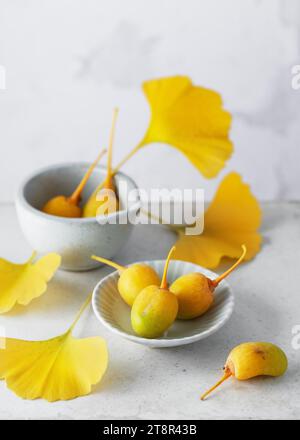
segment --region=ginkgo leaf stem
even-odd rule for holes
[[[68,333],[71,333],[81,317],[86,308],[88,307],[92,299],[92,294],[93,293],[89,294],[87,298],[81,307],[75,318],[75,319],[71,325],[68,331]]]
[[[135,155],[144,143],[143,144],[143,139],[141,142],[137,144],[137,146],[132,149],[119,163],[114,169],[113,172],[113,174],[116,174],[123,166],[127,161]]]
[[[104,150],[100,152],[100,153],[92,164],[87,171],[79,184],[73,193],[69,198],[69,200],[75,204],[78,204],[82,192],[86,184],[94,170],[103,156],[106,152],[106,150]]]
[[[32,254],[27,262],[27,264],[31,264],[33,262],[37,255],[37,252],[35,251],[33,251]]]

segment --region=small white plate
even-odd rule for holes
[[[200,317],[192,320],[176,320],[175,322],[163,337],[155,339],[148,339],[137,336],[134,332],[131,326],[130,314],[131,310],[129,306],[123,301],[118,291],[117,284],[119,277],[119,273],[115,271],[101,280],[94,289],[92,302],[94,311],[97,317],[104,326],[114,333],[131,341],[154,348],[172,347],[189,344],[198,341],[207,337],[219,330],[228,320],[233,312],[234,304],[234,300],[233,293],[229,285],[226,281],[222,281],[215,291],[215,300],[213,306],[207,313]],[[195,264],[174,260],[170,262],[168,273],[168,280],[169,284],[182,275],[194,272],[200,272],[214,280],[218,275]],[[166,260],[144,261],[144,263],[154,268],[161,277]]]

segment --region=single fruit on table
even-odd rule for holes
[[[167,274],[169,263],[171,256],[175,250],[174,246],[169,253],[166,261],[163,275],[160,287],[155,285],[151,285],[143,289],[136,298],[133,304],[131,312],[131,323],[134,330],[139,336],[146,338],[156,338],[162,336],[168,328],[172,325],[176,318],[178,310],[178,302],[176,296],[168,290],[167,279]]]
[[[248,342],[235,347],[230,353],[225,364],[223,377],[210,389],[201,396],[201,400],[203,400],[222,383],[230,377],[233,376],[237,379],[243,381],[259,376],[270,376],[277,377],[282,375],[286,372],[288,365],[287,357],[283,351],[277,346],[271,343],[263,342]]]
[[[106,150],[103,150],[87,171],[80,183],[71,196],[67,197],[62,195],[57,196],[51,199],[43,206],[42,211],[50,215],[61,217],[76,218],[80,218],[82,215],[82,210],[79,205],[81,198],[82,192],[92,173],[102,157],[106,152]]]
[[[90,257],[97,261],[108,265],[118,270],[120,274],[120,277],[118,281],[118,290],[121,296],[126,303],[130,306],[132,306],[137,296],[144,288],[148,286],[153,285],[159,286],[160,282],[160,278],[156,272],[153,268],[145,264],[140,263],[134,264],[128,267],[122,266],[114,262],[101,257],[95,256]]]
[[[90,197],[85,205],[83,209],[83,217],[95,217],[105,215],[115,212],[119,211],[119,201],[116,192],[112,168],[112,153],[114,136],[117,116],[118,114],[118,109],[114,109],[113,121],[110,136],[109,146],[108,151],[107,168],[106,177],[103,183],[99,185]]]
[[[242,245],[243,253],[237,262],[228,270],[214,280],[209,279],[204,275],[200,273],[193,273],[181,276],[170,285],[170,291],[175,294],[178,300],[178,305],[179,309],[177,318],[185,320],[192,319],[200,316],[207,312],[212,305],[214,300],[214,291],[221,281],[240,265],[246,254],[246,247]]]

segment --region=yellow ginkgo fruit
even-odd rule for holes
[[[243,182],[241,177],[238,173],[232,172],[223,179],[212,202],[206,211],[204,217],[204,232],[200,235],[186,235],[183,228],[177,229],[179,236],[176,246],[176,252],[174,257],[181,260],[188,261],[201,265],[208,268],[213,268],[218,266],[222,257],[239,258],[241,243],[245,244],[247,248],[246,260],[254,257],[259,250],[262,238],[258,231],[261,221],[261,210],[258,202],[251,192],[249,186]]]
[[[151,117],[148,129],[143,139],[116,168],[118,169],[137,151],[142,147],[151,143],[164,143],[174,147],[184,154],[203,175],[208,178],[215,177],[223,167],[232,154],[233,147],[229,137],[229,133],[231,122],[231,115],[222,109],[222,101],[220,95],[214,91],[193,85],[192,81],[187,76],[173,76],[145,82],[143,88],[151,109]]]
[[[35,252],[25,264],[16,264],[1,258],[0,261],[0,284],[1,288],[0,293],[0,313],[5,313],[11,310],[16,304],[27,305],[34,299],[42,295],[47,289],[47,283],[53,276],[60,265],[61,261],[60,255],[53,253],[41,257],[38,261],[34,262],[36,254]]]
[[[84,310],[90,302],[91,296],[89,296],[72,325],[66,333],[51,339],[42,341],[30,341],[6,338],[4,348],[0,350],[0,378],[5,380],[8,388],[21,398],[28,399],[42,398],[51,402],[59,400],[67,400],[89,394],[92,386],[100,381],[106,370],[108,363],[108,355],[106,343],[101,337],[93,337],[77,339],[72,336],[72,331]]]
[[[201,400],[205,400],[208,395],[217,388],[225,381],[232,376],[241,381],[249,380],[249,379],[260,376],[267,376],[278,377],[284,375],[288,367],[288,360],[281,348],[271,343],[265,342],[246,342],[237,346],[231,351],[223,368],[223,376],[218,382],[201,396]]]

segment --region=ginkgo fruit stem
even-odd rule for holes
[[[228,369],[226,370],[225,371],[223,377],[212,387],[199,398],[202,400],[203,400],[213,391],[218,387],[225,381],[230,377],[232,376],[232,372]]]
[[[73,193],[69,198],[70,201],[75,204],[78,204],[82,192],[86,184],[94,170],[103,156],[106,152],[106,150],[105,149],[100,152],[100,153],[92,164],[87,171],[79,184]]]
[[[216,287],[217,287],[220,282],[224,279],[239,266],[244,259],[245,256],[247,252],[247,249],[245,245],[242,245],[242,248],[243,252],[241,256],[235,264],[224,273],[218,277],[214,280],[211,281],[213,286]]]
[[[98,257],[98,256],[93,255],[90,257],[96,261],[103,263],[112,267],[122,272],[127,268],[123,266],[110,260],[106,259],[102,257]]]
[[[70,327],[68,331],[69,332],[71,333],[74,328],[78,322],[83,313],[90,303],[92,299],[92,294],[89,294],[89,295],[81,307],[78,313],[77,314],[75,319]]]
[[[172,256],[172,255],[176,249],[176,248],[177,247],[173,246],[170,251],[167,257],[165,264],[163,275],[161,282],[160,288],[163,289],[167,289],[168,287],[167,278],[167,274],[170,260]]]

